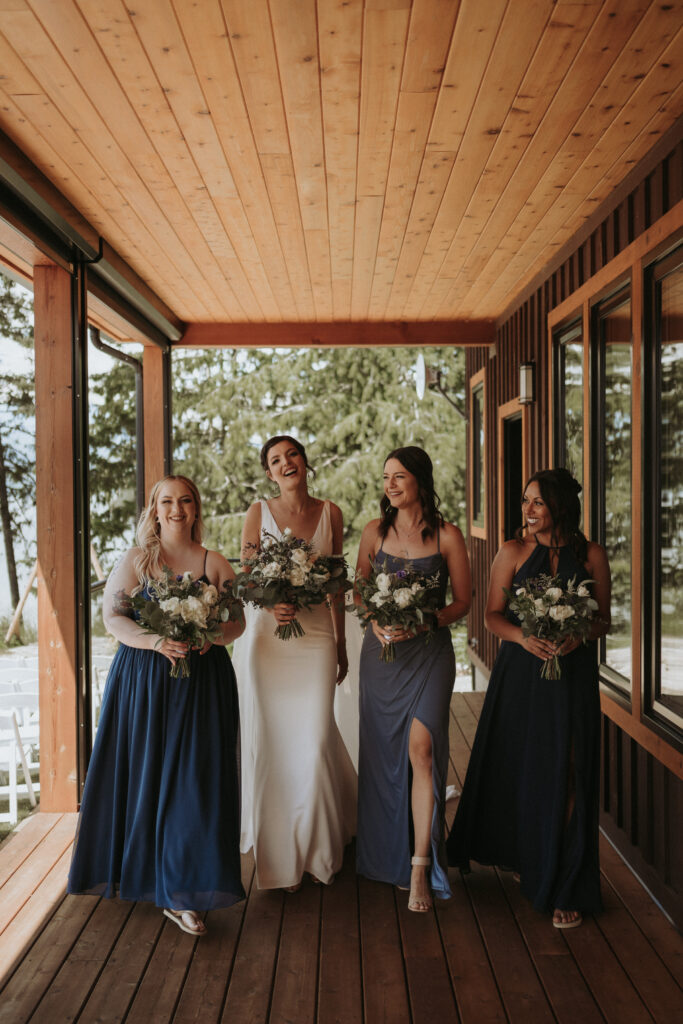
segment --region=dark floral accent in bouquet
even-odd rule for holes
[[[229,621],[244,621],[243,605],[233,594],[231,581],[224,581],[220,589],[200,579],[193,579],[189,571],[179,576],[166,567],[162,578],[148,580],[144,589],[131,596],[123,594],[119,596],[119,606],[131,610],[145,633],[154,634],[188,643],[191,648],[201,649],[208,642],[213,642],[221,638],[221,625]],[[173,678],[190,676],[189,658],[177,659],[169,672]]]
[[[380,628],[398,625],[407,630],[416,631],[422,628],[425,643],[429,643],[438,626],[436,613],[441,606],[441,599],[438,574],[426,575],[411,568],[408,563],[404,569],[389,573],[372,561],[371,574],[367,577],[356,575],[355,587],[363,603],[354,609],[365,629],[374,620]],[[392,641],[382,646],[379,660],[392,663],[395,659],[395,646]]]
[[[297,608],[308,608],[323,603],[328,598],[351,588],[346,561],[342,555],[324,555],[315,551],[310,543],[294,536],[290,529],[286,527],[280,539],[263,528],[261,546],[251,545],[254,553],[243,559],[243,564],[249,568],[238,574],[233,583],[233,594],[241,600],[261,608],[271,608],[280,603],[292,604]],[[294,618],[291,622],[277,625],[274,635],[284,640],[305,635],[299,620]]]
[[[567,583],[558,575],[540,574],[526,580],[523,585],[512,590],[502,588],[508,599],[508,609],[518,618],[524,637],[531,636],[545,639],[560,645],[565,641],[578,639],[586,643],[598,605],[588,588],[596,581],[588,578],[577,584],[574,576]],[[562,675],[560,656],[556,654],[544,662],[541,672],[542,678],[556,680]]]

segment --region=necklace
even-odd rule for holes
[[[420,519],[417,525],[410,531],[402,531],[400,533],[395,523],[394,527],[396,530],[398,543],[403,545],[400,550],[402,555],[409,559],[409,556],[408,546],[411,539],[413,537],[420,533],[424,527],[424,523],[423,519]]]

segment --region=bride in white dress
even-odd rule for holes
[[[305,610],[283,603],[270,610],[247,607],[247,630],[235,647],[234,661],[240,697],[242,786],[242,853],[253,847],[258,888],[298,889],[306,871],[315,880],[329,885],[342,864],[344,848],[355,832],[357,777],[334,719],[335,687],[348,673],[342,600]],[[279,496],[254,503],[247,512],[242,537],[243,556],[259,546],[264,529],[278,537],[286,528],[324,554],[342,553],[342,515],[337,505],[311,497],[307,485],[308,463],[303,445],[289,436],[272,437],[262,448],[261,461],[269,479],[279,486]],[[297,617],[306,635],[285,641],[273,636],[276,626]]]

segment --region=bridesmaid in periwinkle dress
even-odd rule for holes
[[[493,563],[485,619],[487,628],[503,640],[494,666],[473,745],[464,788],[447,846],[449,862],[468,871],[470,859],[515,871],[523,892],[540,912],[552,912],[556,929],[580,926],[583,914],[601,910],[598,852],[598,817],[600,718],[597,655],[594,640],[608,631],[610,620],[610,570],[603,547],[586,539],[580,530],[580,485],[565,468],[537,472],[526,485],[522,501],[526,532],[502,545]],[[524,636],[517,618],[507,610],[503,587],[511,590],[542,573],[595,582],[589,587],[598,606],[588,645],[568,640],[559,650],[547,640]],[[556,653],[561,655],[561,679],[542,679],[543,662]]]
[[[373,562],[389,573],[407,567],[429,574],[438,574],[442,606],[438,612],[438,628],[429,643],[399,626],[380,629],[374,622],[366,632],[361,655],[360,678],[360,727],[357,868],[366,877],[410,890],[408,909],[424,913],[432,907],[430,890],[442,900],[450,896],[445,853],[445,796],[449,751],[448,728],[449,708],[455,676],[455,661],[449,625],[466,615],[471,601],[471,581],[468,557],[461,530],[443,520],[434,488],[432,462],[421,448],[412,445],[391,451],[384,464],[384,495],[380,503],[381,517],[368,523],[363,532],[356,571],[368,577]],[[380,660],[381,647],[392,640],[395,644],[396,659],[388,664]],[[446,590],[450,579],[453,600],[446,604]]]
[[[307,871],[314,882],[331,883],[342,864],[344,848],[355,832],[356,774],[334,720],[335,687],[347,674],[343,598],[341,594],[330,606],[326,603],[301,611],[288,604],[278,604],[272,611],[247,606],[247,629],[234,654],[242,710],[241,747],[242,769],[242,852],[253,848],[258,888],[282,888],[290,892],[298,890]],[[263,529],[278,537],[287,528],[323,554],[342,553],[342,514],[336,505],[310,496],[306,478],[309,465],[303,445],[290,436],[276,436],[267,441],[260,454],[267,477],[279,487],[279,496],[254,503],[247,512],[242,537],[243,554],[260,546]],[[306,635],[284,641],[274,635],[276,626],[297,617]]]
[[[231,622],[222,626],[222,638],[202,651],[190,651],[190,677],[171,678],[170,668],[189,651],[186,643],[145,633],[126,609],[125,596],[144,588],[147,580],[160,577],[166,566],[178,575],[187,572],[219,588],[235,574],[222,554],[202,548],[201,499],[193,482],[183,476],[167,476],[154,486],[138,527],[138,547],[127,552],[109,576],[104,593],[104,620],[108,631],[121,642],[108,674],[99,724],[86,780],[68,885],[69,893],[89,893],[155,902],[181,930],[197,937],[207,930],[197,912],[226,907],[244,898],[239,858],[239,796],[236,754],[238,711],[235,677],[225,646],[243,631],[243,625]]]

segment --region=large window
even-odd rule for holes
[[[470,426],[471,483],[470,502],[470,530],[473,536],[486,537],[485,514],[486,510],[485,491],[486,478],[485,467],[485,405],[484,372],[480,371],[470,379],[470,409],[471,413]]]
[[[583,486],[584,467],[584,420],[583,401],[584,395],[583,340],[581,324],[575,323],[558,331],[554,339],[554,345],[557,421],[555,440],[555,465],[566,467]]]
[[[661,715],[683,728],[683,251],[679,250],[654,267],[648,277],[649,321],[652,341],[646,374],[646,389],[649,411],[646,423],[646,450],[656,455],[648,464],[645,480],[646,494],[651,498],[646,504],[646,523],[647,553],[651,573],[646,631],[646,669],[647,705]]]
[[[608,552],[612,574],[612,629],[600,642],[603,679],[630,697],[632,666],[632,425],[632,334],[630,293],[623,290],[594,308],[594,367],[597,386],[594,395],[594,415],[598,429],[599,445],[594,464],[596,535]]]

